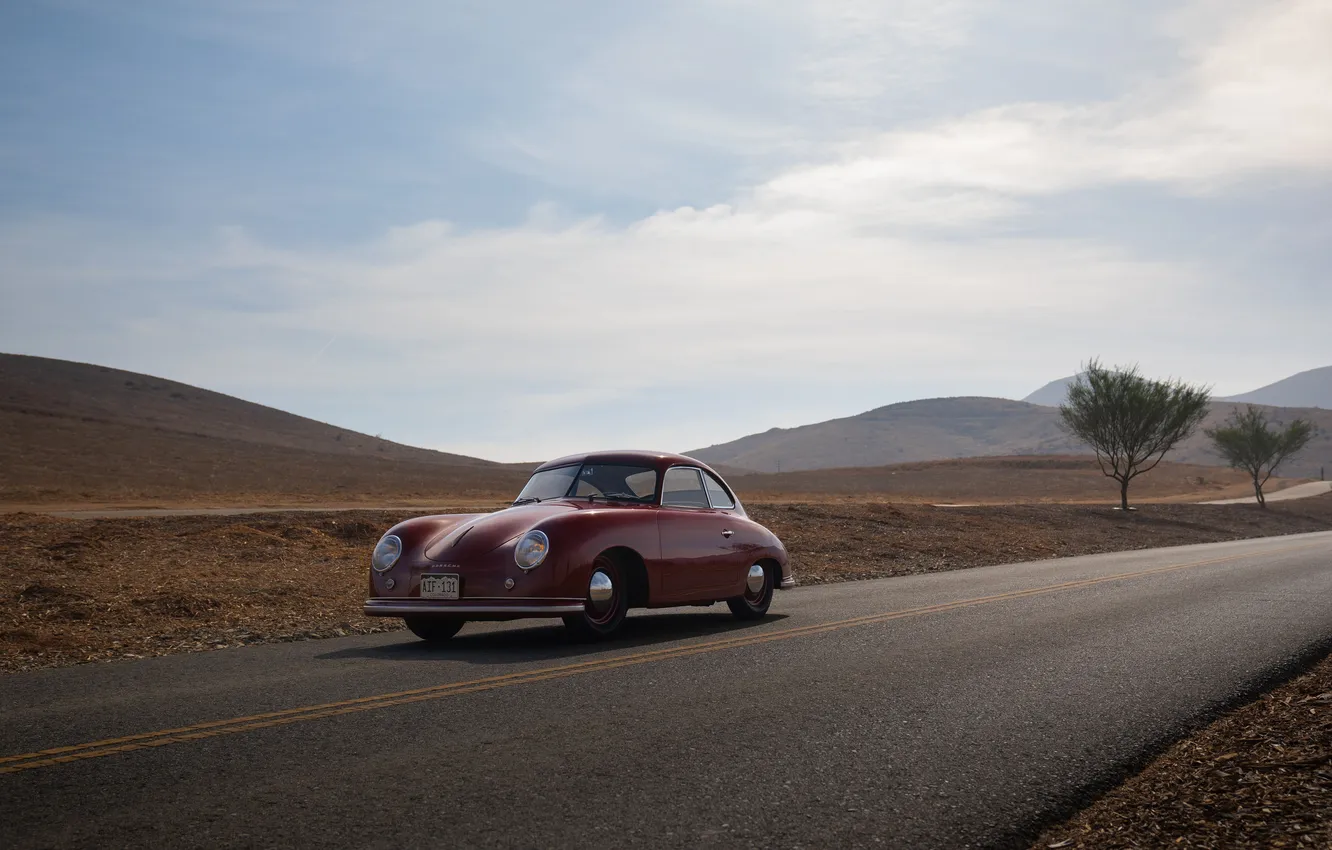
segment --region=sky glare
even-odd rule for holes
[[[1332,49],[1332,0],[1186,2],[894,0],[611,2],[29,2],[0,4],[0,350],[93,362],[177,379],[408,443],[504,460],[530,460],[615,445],[683,450],[925,396],[1022,396],[1095,356],[1237,393],[1332,361]]]

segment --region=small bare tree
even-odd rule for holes
[[[1137,476],[1153,469],[1174,446],[1191,435],[1207,415],[1210,401],[1210,388],[1197,387],[1178,381],[1157,381],[1140,376],[1137,367],[1106,369],[1094,358],[1069,388],[1067,402],[1059,407],[1063,430],[1093,447],[1102,473],[1120,483],[1121,509],[1128,511],[1128,485]]]
[[[1245,410],[1234,409],[1231,415],[1222,426],[1204,431],[1214,444],[1216,450],[1233,468],[1244,470],[1251,475],[1257,503],[1265,509],[1266,503],[1263,488],[1282,463],[1303,449],[1316,433],[1313,424],[1306,420],[1296,419],[1284,428],[1269,426],[1265,411],[1247,404]]]

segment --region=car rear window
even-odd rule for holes
[[[588,462],[579,470],[573,495],[585,497],[599,495],[631,501],[650,502],[656,494],[657,472],[653,468],[635,465],[611,464],[598,464]]]
[[[719,509],[731,509],[735,507],[735,502],[720,482],[711,474],[703,472],[707,494],[712,507]]]

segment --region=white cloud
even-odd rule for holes
[[[1332,53],[1326,50],[1332,3],[1310,1],[1194,7],[1167,22],[1189,64],[1101,102],[1010,102],[885,130],[874,109],[890,92],[919,86],[971,38],[964,5],[905,1],[894,4],[719,4],[714,30],[696,32],[696,17],[661,15],[598,47],[552,83],[557,108],[521,116],[496,159],[578,186],[612,182],[645,166],[669,183],[683,146],[755,151],[766,172],[741,189],[692,174],[709,199],[621,224],[540,204],[521,225],[483,229],[426,219],[344,248],[296,248],[240,227],[191,245],[167,244],[159,235],[54,219],[0,228],[6,298],[19,305],[0,325],[23,351],[98,359],[273,401],[309,397],[316,415],[344,396],[373,431],[422,441],[419,422],[448,423],[438,446],[510,459],[544,457],[606,441],[684,449],[776,425],[793,425],[922,393],[991,392],[1067,374],[1089,355],[1195,379],[1262,383],[1276,377],[1242,344],[1263,296],[1238,275],[1197,256],[1141,251],[1106,232],[1058,237],[1025,229],[1026,214],[1065,192],[1137,184],[1183,194],[1248,192],[1259,177],[1326,181],[1332,157]],[[1304,369],[1332,357],[1309,310],[1284,313],[1286,333],[1267,353],[1270,361]],[[758,39],[730,41],[761,15],[776,46],[770,53]],[[42,321],[55,314],[78,332],[54,339]]]
[[[1257,4],[1228,20],[1212,43],[1190,45],[1195,63],[1182,74],[1154,80],[1116,100],[1090,104],[1024,103],[999,106],[913,130],[893,130],[845,144],[837,160],[789,171],[759,188],[766,200],[841,210],[857,216],[879,214],[895,220],[968,225],[980,219],[1011,214],[1022,201],[1037,196],[1133,182],[1158,183],[1186,192],[1212,192],[1247,180],[1298,175],[1325,181],[1332,170],[1332,54],[1332,4],[1324,0],[1295,0],[1277,5]]]
[[[736,169],[747,177],[813,153],[851,128],[881,124],[885,97],[931,85],[949,56],[965,44],[974,0],[829,0],[825,2],[734,0],[699,1],[636,7],[641,13],[539,84],[545,97],[522,117],[505,116],[472,131],[473,147],[482,158],[551,183],[597,193],[654,197],[707,196],[717,170]],[[700,178],[699,163],[710,159],[712,171]]]

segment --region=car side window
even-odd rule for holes
[[[674,467],[667,470],[664,476],[662,506],[709,508],[709,502],[702,483],[699,470],[685,467]]]
[[[713,508],[729,510],[735,508],[735,501],[728,493],[723,485],[711,474],[705,472],[703,473],[707,495]]]

